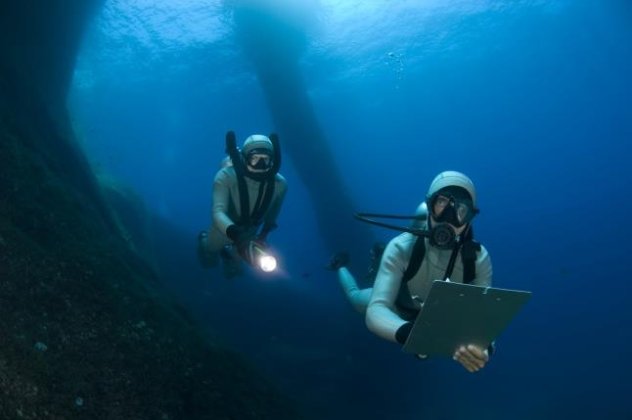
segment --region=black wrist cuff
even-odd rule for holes
[[[238,241],[240,234],[240,229],[234,224],[231,225],[226,228],[226,236],[230,239],[234,241]]]
[[[488,347],[487,349],[488,351],[488,356],[490,357],[494,354],[496,350],[495,343],[493,342],[491,342]]]
[[[395,338],[398,343],[402,345],[405,343],[408,337],[409,336],[413,326],[413,322],[408,322],[399,327],[395,334]]]

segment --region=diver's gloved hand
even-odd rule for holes
[[[240,242],[235,242],[235,248],[237,252],[238,255],[245,261],[250,264],[251,263],[250,252],[249,252],[251,245],[251,241],[248,240],[244,240]]]
[[[260,268],[260,257],[263,255],[260,253],[267,254],[266,250],[267,246],[258,240],[253,239],[235,245],[238,253],[243,260],[253,267]]]
[[[350,258],[348,252],[340,252],[335,254],[334,254],[329,262],[325,267],[327,270],[331,270],[333,271],[346,266],[349,262]]]
[[[237,244],[243,243],[248,241],[249,239],[250,232],[244,227],[236,224],[232,224],[226,229],[226,233],[227,237]]]
[[[395,337],[396,340],[399,344],[404,345],[411,333],[414,323],[410,321],[402,325],[396,330]],[[414,357],[419,360],[427,360],[429,355],[422,354],[414,354]]]

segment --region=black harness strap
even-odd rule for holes
[[[448,265],[445,272],[443,280],[446,281],[451,275],[453,271],[457,256],[461,247],[461,243],[460,241],[455,244],[455,245],[452,251]],[[464,279],[464,284],[465,282],[465,277]]]
[[[259,189],[258,197],[253,210],[251,217],[255,224],[259,224],[259,223],[269,208],[275,191],[275,179],[273,178],[267,181],[260,184]]]
[[[257,199],[251,213],[248,189],[246,181],[246,169],[236,144],[236,139],[234,131],[228,131],[226,135],[226,151],[229,155],[232,161],[238,184],[240,208],[240,215],[239,224],[247,226],[258,225],[270,206],[275,191],[276,175],[280,167],[281,161],[281,157],[278,136],[274,133],[270,135],[270,139],[273,144],[274,154],[273,167],[268,175],[262,180],[256,179],[260,182]]]
[[[403,275],[402,281],[395,304],[404,320],[414,320],[418,311],[408,288],[404,285],[412,279],[419,270],[425,256],[425,237],[419,236],[415,242],[409,263]],[[473,241],[470,234],[466,236],[464,243],[458,242],[452,252],[443,280],[449,278],[453,271],[457,256],[460,250],[464,269],[463,278],[463,284],[469,284],[474,280],[476,275],[475,271],[476,251],[480,249],[480,244]]]
[[[463,276],[463,283],[468,284],[472,282],[476,276],[476,268],[475,264],[478,252],[481,248],[480,244],[474,241],[472,238],[471,226],[464,238],[463,242],[457,243],[452,253],[444,276],[444,280],[450,277],[455,266],[456,258],[460,251],[464,271]],[[425,256],[425,238],[419,236],[415,242],[409,263],[402,277],[402,282],[407,282],[411,280],[419,270]]]
[[[419,269],[425,256],[425,238],[421,236],[418,236],[414,245],[408,265],[403,275],[401,284],[395,302],[395,304],[402,318],[411,321],[415,319],[418,312],[417,305],[416,307],[408,288],[404,285],[412,279]]]
[[[272,133],[268,136],[273,146],[273,166],[268,174],[266,181],[261,183],[257,202],[253,210],[252,218],[258,225],[268,210],[275,192],[276,179],[276,175],[279,171],[281,164],[281,150],[277,133]],[[262,188],[265,183],[266,189],[262,195]]]
[[[419,269],[423,260],[425,256],[425,238],[421,236],[418,236],[413,248],[410,260],[406,270],[405,271],[402,280],[403,282],[407,282],[412,279]]]
[[[245,226],[258,225],[270,206],[274,192],[276,182],[276,173],[279,169],[281,162],[281,157],[278,143],[279,141],[277,135],[271,135],[275,153],[275,165],[271,173],[267,175],[265,179],[259,180],[259,190],[255,204],[251,213],[250,208],[250,196],[248,193],[248,186],[246,183],[246,169],[235,140],[235,132],[229,131],[226,135],[226,151],[233,163],[233,167],[237,176],[237,187],[239,190],[239,205],[240,209],[239,224]]]
[[[250,207],[248,191],[244,176],[245,168],[236,145],[236,139],[234,131],[228,131],[226,135],[226,151],[230,157],[235,171],[238,184],[240,207],[240,216],[239,225],[248,225],[250,222],[250,213],[249,211]]]
[[[481,250],[481,244],[473,240],[473,231],[471,226],[469,226],[465,235],[464,241],[461,247],[461,257],[464,271],[463,275],[464,283],[469,284],[476,278],[476,268],[475,264],[478,252]]]
[[[244,176],[235,168],[238,184],[240,204],[240,216],[239,225],[250,225],[250,206],[248,190]]]
[[[265,192],[264,190],[265,186],[265,183],[261,182],[259,185],[258,193],[256,201],[252,211],[251,216],[253,216],[257,213],[261,206],[263,197]]]

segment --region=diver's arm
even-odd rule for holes
[[[236,182],[234,171],[232,168],[224,168],[217,173],[214,180],[213,189],[213,200],[212,217],[214,225],[221,231],[225,233],[227,228],[235,223],[227,214],[230,201],[230,187],[232,182]]]
[[[372,295],[368,305],[365,319],[368,329],[377,335],[389,341],[402,343],[405,339],[410,328],[411,324],[402,318],[394,311],[395,303],[406,267],[408,259],[403,254],[407,254],[397,240],[401,235],[388,244],[383,255],[379,270],[374,283]]]

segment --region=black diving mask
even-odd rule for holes
[[[273,164],[273,160],[269,153],[262,153],[255,150],[247,155],[246,159],[246,163],[249,170],[256,173],[266,172],[271,169]]]
[[[434,220],[439,223],[447,223],[457,228],[461,227],[471,221],[478,211],[474,206],[470,198],[461,196],[461,194],[454,194],[448,191],[441,191],[429,199],[428,206],[432,213]]]

